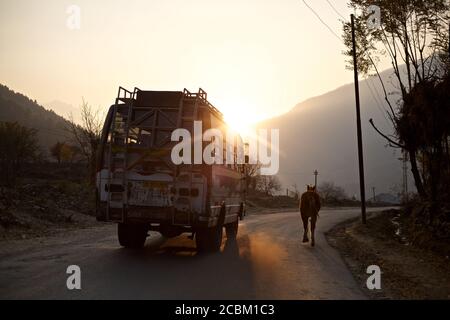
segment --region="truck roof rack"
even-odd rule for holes
[[[131,105],[135,108],[146,107],[159,106],[168,107],[177,105],[182,93],[185,99],[198,99],[201,103],[209,108],[209,109],[223,120],[224,117],[222,113],[207,100],[207,92],[200,87],[198,93],[193,93],[186,89],[185,87],[183,91],[150,91],[142,90],[136,87],[134,88],[133,92],[121,87],[120,86],[117,97],[117,101],[127,105]]]
[[[120,221],[125,222],[125,209],[128,204],[128,186],[126,172],[131,168],[142,163],[145,159],[165,166],[175,178],[178,169],[171,163],[170,156],[171,132],[176,129],[192,127],[194,121],[198,120],[200,108],[206,109],[223,121],[223,114],[207,100],[207,94],[201,87],[197,93],[192,93],[185,89],[181,91],[145,91],[135,87],[132,92],[120,86],[113,111],[109,149],[109,157],[108,190],[112,190],[111,185],[119,185],[121,189],[116,192],[112,191],[108,192],[107,220],[111,217],[111,210],[120,211]],[[134,159],[129,159],[129,154],[138,154]],[[192,177],[193,166],[191,165],[190,172]]]

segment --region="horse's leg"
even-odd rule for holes
[[[311,246],[315,247],[315,230],[317,218],[317,214],[313,214],[311,217]]]
[[[309,241],[307,234],[308,232],[308,217],[304,214],[301,215],[304,228],[303,243],[305,243]]]

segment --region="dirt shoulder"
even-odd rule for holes
[[[340,224],[335,227],[326,234],[329,244],[338,250],[364,292],[373,299],[450,299],[450,261],[448,256],[443,256],[433,252],[412,246],[400,232],[398,222],[398,210],[389,210],[370,215],[366,226],[362,225],[359,219],[353,219]],[[366,268],[371,265],[378,265],[382,270],[381,283],[382,289],[372,291],[367,289],[366,284],[367,277]]]
[[[43,237],[67,230],[84,228],[97,225],[95,216],[94,198],[95,194],[92,188],[87,184],[73,181],[61,180],[35,179],[24,179],[22,183],[12,188],[4,188],[0,187],[0,240],[13,240]]]

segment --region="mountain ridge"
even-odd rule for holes
[[[319,181],[332,181],[345,188],[349,195],[358,197],[359,191],[356,140],[356,122],[353,84],[345,84],[333,90],[305,100],[299,103],[286,113],[257,123],[259,127],[280,129],[280,171],[279,176],[284,187],[291,187],[295,183],[301,191],[304,185],[313,183],[313,170],[319,170]],[[390,148],[386,148],[386,142],[369,126],[368,119],[373,118],[378,127],[385,132],[390,132],[392,128],[385,119],[370,91],[376,90],[378,95],[382,92],[378,81],[367,80],[360,80],[361,94],[361,105],[366,177],[366,188],[375,187],[379,193],[390,193],[392,188],[401,184],[402,173],[399,159],[400,153]],[[67,130],[68,121],[51,110],[47,110],[35,101],[0,84],[0,121],[16,121],[25,126],[37,129],[40,143],[43,150],[48,152],[48,148],[58,141],[70,141]],[[384,79],[390,77],[388,69],[381,74]],[[362,84],[371,81],[372,90]],[[388,86],[389,91],[395,91],[393,86]],[[391,97],[395,102],[395,97]]]
[[[330,181],[342,186],[350,196],[359,197],[359,181],[356,130],[356,119],[354,87],[351,82],[326,93],[305,100],[299,103],[286,113],[259,123],[258,128],[280,129],[280,171],[278,175],[284,188],[292,188],[294,184],[302,191],[305,185],[314,183],[313,171],[317,169],[319,173],[319,184],[323,181]],[[379,79],[368,78],[360,80],[360,95],[366,186],[366,191],[375,186],[377,193],[397,193],[402,182],[402,174],[401,163],[398,159],[401,155],[400,151],[387,147],[387,142],[369,125],[369,119],[373,118],[377,126],[384,132],[391,133],[393,129],[381,108],[387,108]],[[392,70],[387,69],[380,74],[388,91],[395,93],[389,96],[389,100],[395,104],[399,97],[396,93],[395,87],[391,82]]]
[[[17,122],[22,125],[27,127],[36,129],[39,145],[46,156],[49,152],[49,148],[59,141],[61,142],[70,140],[70,135],[67,130],[69,121],[52,111],[47,109],[22,93],[16,92],[4,85],[0,84],[0,121],[11,122]]]

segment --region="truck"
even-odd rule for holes
[[[98,149],[96,177],[96,208],[97,220],[117,223],[118,238],[120,245],[126,248],[142,248],[150,231],[156,231],[166,238],[176,237],[184,233],[190,233],[190,238],[195,241],[197,250],[201,252],[215,252],[221,249],[224,228],[228,239],[236,239],[240,220],[244,219],[246,189],[245,176],[246,164],[240,164],[188,164],[184,163],[175,165],[171,157],[172,149],[176,143],[171,138],[172,132],[181,127],[193,133],[194,121],[202,121],[202,130],[227,127],[222,113],[207,100],[207,93],[201,89],[196,93],[192,93],[185,89],[181,91],[146,91],[136,88],[132,91],[120,87],[114,104],[110,107],[105,120]]]

